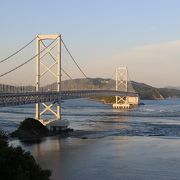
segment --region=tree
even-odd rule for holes
[[[8,146],[7,139],[4,134],[5,133],[0,132],[0,179],[5,180],[49,180],[51,173],[49,170],[44,170],[38,165],[33,157],[30,153],[25,151],[20,147],[16,147]]]

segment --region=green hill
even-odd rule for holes
[[[176,98],[180,97],[180,90],[175,89],[163,88],[156,88],[143,83],[139,83],[132,81],[133,88],[135,89],[135,90],[139,95],[141,99],[159,99],[172,98]]]

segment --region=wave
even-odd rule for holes
[[[123,113],[118,113],[120,114],[114,113],[94,113],[96,114],[90,113],[83,113],[85,114],[79,113],[62,113],[63,116],[77,116],[81,117],[96,116],[100,116],[105,117],[103,116],[116,117],[143,117],[152,118],[150,117],[155,118],[162,118],[160,117],[165,118],[165,117],[167,118],[171,118],[175,117],[176,118],[180,117],[180,113],[178,114],[167,114],[163,113],[161,114],[159,113],[155,114],[151,114],[135,113],[129,113],[131,114]]]
[[[1,110],[0,113],[4,113],[13,114],[27,114],[25,115],[30,114],[35,114],[32,112],[25,112],[19,111],[5,110]]]

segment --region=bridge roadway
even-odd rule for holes
[[[56,102],[60,99],[64,100],[69,99],[80,98],[84,98],[96,96],[134,96],[138,96],[138,94],[133,92],[126,92],[111,90],[72,90],[70,91],[61,91],[61,93],[59,93],[54,91],[42,92],[35,92],[15,93],[0,93],[0,107],[14,106],[18,105],[31,104],[41,102],[51,102],[55,103]]]

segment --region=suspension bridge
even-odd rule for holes
[[[7,62],[26,48],[35,41],[36,43],[36,51],[35,55],[18,65],[9,70],[4,72],[0,74],[0,83],[4,76],[5,77],[16,72],[30,62],[35,61],[36,70],[35,81],[35,86],[23,86],[23,87],[11,85],[4,85],[3,82],[0,86],[0,107],[14,106],[18,105],[31,104],[35,103],[35,118],[43,123],[43,119],[42,117],[47,111],[53,114],[57,120],[61,119],[61,111],[62,101],[67,99],[80,98],[85,98],[101,96],[116,96],[115,101],[112,108],[128,108],[139,103],[139,98],[137,93],[135,92],[129,79],[127,67],[118,67],[116,70],[116,76],[115,80],[109,79],[104,82],[102,82],[101,86],[97,86],[94,84],[82,84],[82,82],[90,79],[82,69],[71,53],[60,34],[56,34],[54,35],[38,35],[32,40],[26,44],[21,48],[6,58],[0,60],[0,64]],[[83,75],[83,79],[75,85],[72,77],[62,66],[63,59],[62,58],[62,47],[63,47],[80,73]],[[50,74],[55,79],[55,83],[48,84],[49,81],[48,78]],[[68,79],[62,81],[62,76],[66,76]],[[46,76],[46,85],[43,84],[43,80]]]

